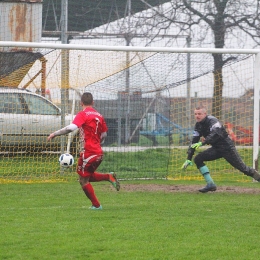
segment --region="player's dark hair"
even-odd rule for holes
[[[81,101],[83,104],[84,105],[92,105],[93,103],[93,97],[91,93],[90,92],[86,92],[84,93],[83,93],[81,97]]]

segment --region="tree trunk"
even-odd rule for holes
[[[213,71],[214,77],[214,89],[212,103],[212,115],[216,117],[220,120],[221,120],[222,112],[222,105],[223,85],[223,73],[222,75],[223,61],[222,54],[213,54],[214,62],[214,73]]]
[[[220,69],[214,70],[214,91],[212,103],[212,115],[216,117],[220,120],[221,120],[222,112],[222,101],[223,85],[222,68],[218,68]]]

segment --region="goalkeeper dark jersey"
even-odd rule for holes
[[[202,142],[203,146],[207,144],[219,149],[230,149],[235,146],[234,145],[232,141],[229,137],[227,132],[224,127],[216,117],[208,115],[201,122],[197,122],[195,125],[192,139],[191,144],[199,142],[201,137],[204,137],[204,140]],[[189,147],[188,152],[188,160],[191,160],[195,150],[194,148]]]

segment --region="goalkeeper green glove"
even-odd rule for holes
[[[191,145],[191,148],[194,148],[196,150],[200,147],[202,146],[202,142],[197,142],[199,143],[195,143]]]
[[[189,160],[186,160],[182,166],[181,169],[186,169],[190,164],[192,167],[193,163]]]

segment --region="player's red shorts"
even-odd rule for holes
[[[77,172],[80,176],[85,177],[90,177],[92,173],[96,172],[95,171],[101,163],[103,159],[103,155],[92,155],[81,152],[78,161]]]

